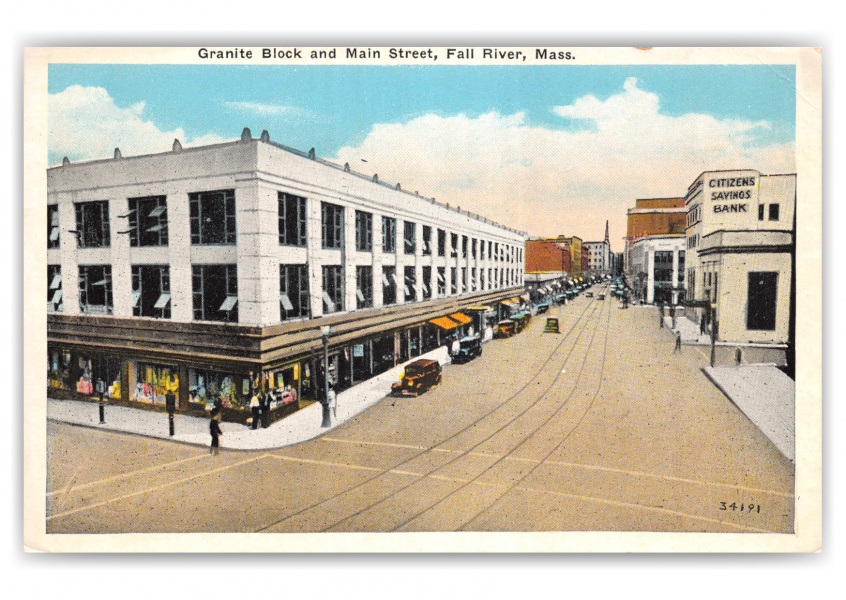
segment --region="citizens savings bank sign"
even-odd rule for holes
[[[706,185],[709,193],[714,214],[751,213],[750,206],[757,205],[758,177],[758,172],[738,172],[736,173],[725,173],[715,174],[708,178]]]

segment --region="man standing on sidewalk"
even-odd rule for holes
[[[219,454],[219,436],[223,434],[219,424],[221,416],[219,412],[212,411],[212,415],[210,421],[210,431],[211,439],[210,454],[217,455]]]
[[[681,335],[680,331],[676,331],[675,334],[675,345],[673,353],[677,353],[675,352],[681,353],[682,351],[681,345],[682,343]]]
[[[664,322],[665,310],[663,302],[659,304],[659,328],[663,328],[664,326]]]

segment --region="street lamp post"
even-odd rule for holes
[[[329,336],[332,328],[329,325],[322,327],[323,357],[324,387],[322,400],[321,398],[322,410],[322,427],[326,428],[331,427],[329,399],[329,381],[328,358],[328,354]]]

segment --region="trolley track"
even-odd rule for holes
[[[467,492],[472,485],[479,483],[482,477],[500,465],[528,442],[566,408],[577,390],[580,382],[597,333],[601,327],[601,323],[593,331],[582,361],[578,368],[578,373],[570,391],[557,408],[543,420],[508,452],[501,455],[495,461],[473,477],[464,480],[457,489],[451,491],[425,508],[418,510],[403,521],[395,525],[391,530],[396,531],[402,529],[436,508],[451,504],[447,511],[449,517],[453,519],[460,514],[461,508],[468,505],[458,497],[462,494]],[[523,475],[517,482],[500,493],[499,486],[485,486],[484,491],[490,493],[498,494],[492,504],[499,498],[521,483],[527,475]],[[465,454],[457,456],[437,469],[434,473],[443,469],[456,462],[489,440],[491,435],[468,450]],[[562,374],[560,370],[551,383],[543,392],[537,402],[543,401],[561,378]],[[577,345],[573,344],[565,362],[568,362]],[[600,316],[597,320],[598,323],[606,303],[603,302],[600,308]],[[543,460],[547,458],[561,445],[557,445]],[[440,526],[436,525],[433,530],[443,530]],[[474,488],[472,492],[477,492],[479,488]],[[606,326],[606,340],[607,338],[607,324]],[[600,374],[600,387],[601,385],[601,372]],[[426,478],[422,478],[418,481],[422,481]]]
[[[296,511],[255,530],[257,532],[267,531],[285,522],[304,515],[310,511],[326,506],[342,496],[355,494],[382,477],[401,470],[401,468],[455,440],[498,412],[505,410],[512,403],[521,398],[521,394],[549,367],[559,350],[570,337],[579,325],[583,325],[576,338],[577,341],[586,328],[597,308],[592,301],[581,312],[543,363],[519,389],[497,406],[456,432],[434,444],[427,446],[401,462],[384,469],[354,486],[348,488]],[[537,405],[544,397],[546,389],[542,394],[534,399],[524,408],[484,439],[486,441]],[[382,498],[384,500],[397,495],[425,477],[425,475],[406,485],[394,490],[390,495]],[[576,344],[574,343],[562,364],[557,362],[553,366],[558,373],[567,362]],[[462,451],[458,458],[466,456],[480,444],[476,444],[469,451]],[[340,520],[343,521],[370,508],[368,506],[352,515],[348,515]],[[324,529],[334,526],[337,521]]]

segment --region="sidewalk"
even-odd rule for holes
[[[704,367],[703,372],[774,444],[785,457],[795,462],[795,382],[773,365],[743,365],[731,367]]]
[[[244,450],[257,450],[279,448],[303,442],[327,433],[385,398],[390,392],[390,385],[397,381],[407,362],[337,394],[337,414],[333,411],[330,428],[322,428],[322,407],[320,403],[315,403],[272,424],[269,428],[252,430],[247,425],[225,422],[220,425],[224,433],[221,439],[221,448]],[[105,424],[99,425],[98,403],[94,402],[63,400],[47,398],[47,416],[49,420],[176,441],[206,447],[210,444],[209,419],[179,414],[175,416],[175,436],[169,436],[167,414],[125,407],[105,405]],[[438,360],[442,366],[449,363],[450,359],[445,347],[440,347],[413,360],[424,358]]]
[[[685,316],[677,316],[675,329],[672,328],[672,318],[665,315],[664,320],[665,327],[674,332],[681,331],[682,343],[686,345],[711,345],[711,339],[708,333],[702,334],[699,329],[699,325]],[[723,341],[717,340],[715,345],[720,346],[746,348],[763,348],[782,349],[787,348],[785,344],[742,342]]]

